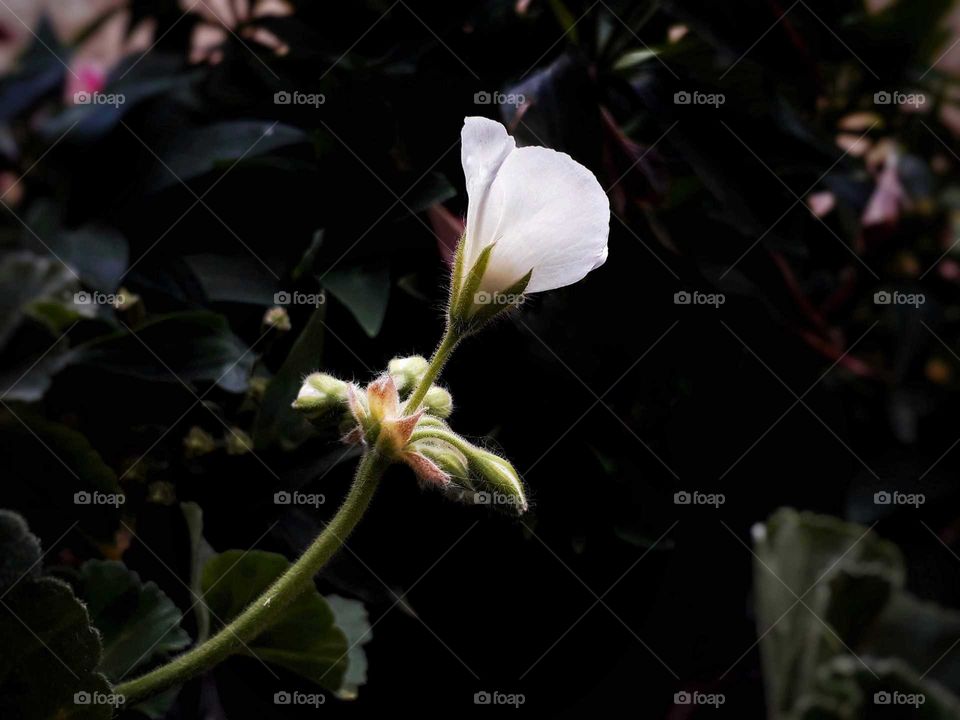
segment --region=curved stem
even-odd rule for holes
[[[222,629],[206,641],[168,663],[140,677],[116,686],[113,691],[123,696],[128,707],[170,687],[181,683],[203,672],[244,649],[246,645],[280,619],[285,608],[304,591],[312,587],[314,577],[342,545],[367,509],[381,477],[389,463],[377,451],[369,451],[361,458],[349,493],[335,516],[299,559],[257,599]]]
[[[408,415],[416,411],[419,407],[428,391],[438,376],[462,336],[453,329],[452,323],[448,323],[445,333],[439,345],[430,360],[428,368],[419,383],[406,402],[404,413]]]

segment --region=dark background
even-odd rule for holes
[[[81,271],[82,283],[134,266],[119,284],[141,298],[137,308],[91,318],[27,312],[6,337],[1,373],[8,387],[68,329],[54,352],[23,381],[41,390],[8,398],[1,442],[8,464],[1,502],[25,515],[55,564],[74,565],[89,557],[119,557],[186,609],[190,597],[165,566],[189,576],[186,530],[176,500],[198,501],[213,549],[260,547],[293,557],[311,540],[347,488],[353,465],[331,433],[316,433],[293,450],[259,444],[256,396],[213,384],[230,357],[174,323],[143,337],[153,352],[126,336],[150,318],[199,311],[220,315],[261,378],[278,372],[313,308],[290,307],[291,332],[264,331],[261,320],[275,290],[327,291],[313,367],[366,382],[396,354],[428,353],[440,336],[446,277],[441,226],[466,214],[458,138],[464,115],[483,114],[503,121],[520,142],[563,149],[595,172],[613,207],[608,262],[578,285],[542,295],[459,349],[444,378],[455,399],[454,428],[504,450],[528,484],[532,512],[518,519],[419,490],[406,469],[392,469],[356,535],[319,580],[320,590],[362,599],[376,625],[367,650],[370,677],[354,703],[328,702],[324,714],[494,713],[472,703],[477,690],[525,694],[524,711],[557,718],[623,710],[647,717],[765,717],[754,611],[749,528],[785,504],[870,524],[905,550],[913,592],[952,608],[960,603],[956,474],[958,278],[952,245],[960,209],[950,55],[929,70],[952,41],[945,2],[912,1],[869,12],[858,2],[620,3],[296,3],[292,17],[267,18],[238,13],[215,58],[187,63],[200,16],[170,3],[132,1],[129,27],[153,18],[156,47],[111,66],[106,90],[128,95],[120,109],[79,107],[61,99],[76,46],[45,28],[0,87],[4,168],[22,180],[2,226],[3,250],[58,256]],[[45,418],[81,433],[117,476],[129,499],[122,512],[137,538],[117,530],[118,518],[90,517],[61,538],[77,515],[62,489],[74,481],[12,414]],[[280,717],[273,690],[302,686],[288,675],[275,682],[255,660],[236,659],[215,671],[219,702],[189,683],[169,717]],[[182,438],[195,425],[222,439],[225,425],[243,429],[258,442],[255,454],[186,456]],[[320,512],[278,511],[272,493],[294,487],[328,496]],[[2,290],[10,314],[44,294],[8,267]],[[875,506],[873,492],[894,488],[928,497],[919,511]],[[672,694],[683,689],[725,693],[723,709],[675,707]],[[874,92],[927,92],[922,113],[873,102]],[[319,108],[274,105],[274,92],[296,89],[326,95]],[[677,490],[724,493],[720,509],[674,505]],[[875,291],[923,292],[921,307],[875,305]],[[725,294],[721,307],[675,305],[679,290]],[[523,93],[525,107],[475,104],[481,91]],[[675,92],[723,93],[723,106],[676,105]],[[820,220],[805,205],[811,192],[830,192],[835,207]],[[327,286],[334,266],[357,284],[360,299]],[[289,46],[280,56],[247,33],[264,27]],[[244,154],[274,122],[285,141]],[[843,153],[843,136],[862,137],[870,152]],[[356,320],[357,312],[383,320],[371,333]],[[666,38],[680,24],[689,30],[677,43]]]

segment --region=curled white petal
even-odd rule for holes
[[[496,242],[481,285],[482,291],[503,291],[532,270],[532,276],[525,292],[539,292],[575,283],[606,260],[609,229],[609,201],[592,172],[565,154],[541,147],[517,148],[501,123],[479,118],[467,118],[462,133],[462,157],[468,194],[467,235],[464,257],[464,272],[470,268],[483,248]]]

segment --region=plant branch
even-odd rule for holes
[[[335,516],[299,559],[255,601],[217,633],[204,642],[166,664],[136,679],[122,683],[114,688],[115,692],[124,696],[127,707],[200,674],[242,650],[259,635],[282,618],[284,609],[302,593],[313,586],[313,578],[339,549],[366,511],[382,475],[389,462],[373,449],[365,453],[359,464],[349,493]]]

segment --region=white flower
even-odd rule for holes
[[[478,289],[482,293],[504,292],[532,271],[523,293],[534,293],[568,285],[578,281],[606,260],[610,213],[609,200],[592,172],[563,153],[541,147],[518,148],[502,124],[482,117],[467,117],[463,126],[461,156],[468,196],[468,209],[460,279],[461,283],[485,248],[495,243]]]

